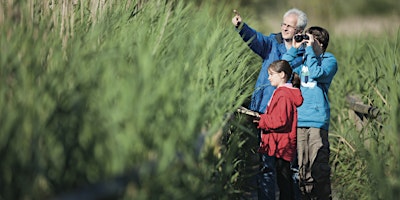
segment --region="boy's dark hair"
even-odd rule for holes
[[[329,42],[329,32],[325,29],[321,27],[315,26],[309,28],[304,32],[312,34],[316,40],[317,40],[322,44],[322,48],[324,52],[325,52],[328,46]]]

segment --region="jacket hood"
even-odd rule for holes
[[[299,88],[295,88],[292,86],[293,85],[289,83],[282,86],[278,88],[284,89],[284,93],[283,91],[281,95],[283,95],[292,100],[292,101],[296,107],[297,107],[301,106],[303,102],[303,98],[301,92]]]

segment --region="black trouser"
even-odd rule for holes
[[[276,163],[277,183],[279,188],[280,194],[280,200],[294,200],[293,180],[293,174],[291,168],[290,162],[284,160],[279,158],[276,159]]]

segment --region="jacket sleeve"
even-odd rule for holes
[[[283,130],[283,132],[288,131],[285,129],[291,126],[291,119],[293,119],[293,113],[291,110],[291,103],[289,99],[283,96],[279,96],[269,107],[270,111],[265,114],[261,114],[258,127],[267,131],[278,131],[278,132]]]
[[[298,49],[293,47],[291,47],[283,56],[282,54],[282,59],[288,61],[290,65],[291,63],[292,65],[293,60],[294,61],[298,54]]]
[[[283,53],[282,59],[288,61],[292,68],[293,68],[293,72],[295,72],[298,74],[300,74],[301,68],[301,66],[303,62],[303,56],[305,53],[305,49],[301,47],[299,49],[292,47],[284,54]]]
[[[244,23],[242,28],[239,32],[243,40],[247,43],[251,50],[257,54],[264,59],[265,59],[268,54],[270,53],[272,44],[271,37],[272,36],[266,36],[259,32],[251,28],[245,23]]]
[[[306,59],[305,64],[308,66],[310,75],[309,73],[310,78],[316,80],[321,83],[329,83],[337,71],[337,62],[335,57],[331,54],[328,56],[323,55],[323,59],[319,65],[318,60],[311,46],[310,46],[306,48]]]

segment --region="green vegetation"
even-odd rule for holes
[[[93,184],[125,177],[124,189],[115,195],[123,199],[236,199],[245,195],[250,168],[254,166],[256,144],[250,119],[235,113],[237,107],[248,102],[259,68],[259,59],[250,53],[230,23],[233,5],[218,1],[209,1],[205,3],[185,3],[181,1],[138,1],[132,0],[110,1],[72,1],[30,0],[26,2],[8,0],[0,3],[0,113],[0,199],[44,199],[59,196]],[[334,190],[342,199],[392,199],[400,194],[399,144],[400,118],[399,62],[400,32],[393,36],[350,38],[333,37],[329,50],[335,54],[339,62],[339,71],[332,85],[330,93],[332,112],[331,142]],[[372,104],[381,110],[381,120],[369,119],[363,129],[356,130],[343,98],[349,93],[359,93],[366,104]]]
[[[332,86],[330,93],[333,118],[332,122],[331,135],[334,142],[332,159],[335,169],[333,176],[339,191],[343,191],[343,198],[358,199],[395,199],[400,193],[399,170],[400,158],[399,154],[400,130],[400,109],[399,105],[400,91],[398,86],[400,82],[400,75],[399,68],[400,60],[398,56],[400,48],[400,32],[395,36],[371,37],[355,39],[347,38],[334,41],[335,45],[334,52],[339,61],[340,69]],[[354,93],[361,95],[364,103],[379,108],[381,115],[376,119],[366,119],[363,127],[359,130],[355,127],[355,122],[345,106],[345,95]],[[351,44],[347,42],[353,40]]]

